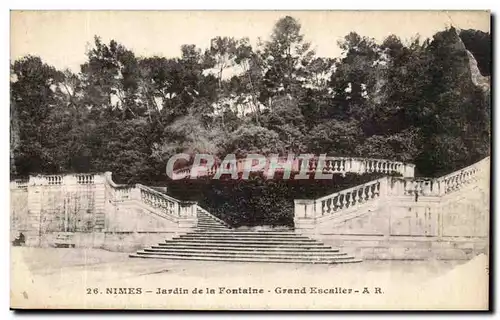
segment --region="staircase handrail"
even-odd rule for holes
[[[460,189],[461,187],[484,169],[484,166],[489,165],[490,157],[487,157],[469,166],[438,178],[412,177],[385,177],[377,179],[352,187],[312,200],[314,204],[313,210],[316,216],[324,216],[369,203],[378,198],[389,196],[435,196],[440,197],[452,191]],[[457,177],[463,177],[460,181],[465,183],[457,183],[452,186],[449,185],[449,181]],[[300,202],[304,200],[296,200]],[[398,182],[402,184],[397,185]]]
[[[165,199],[169,201],[179,203],[183,202],[183,201],[176,199],[161,192],[155,190],[151,188],[141,184],[136,184],[135,186],[139,189],[149,193],[151,193],[155,195]]]
[[[331,161],[346,161],[345,166],[347,161],[351,161],[349,170],[345,167],[341,172],[363,173],[378,172],[379,170],[378,165],[382,166],[387,165],[382,171],[389,173],[399,173],[404,176],[408,175],[413,176],[415,164],[405,162],[385,159],[338,156],[327,156],[325,159],[325,163]],[[192,171],[193,165],[191,165],[180,168],[173,171],[174,174],[178,174]],[[208,170],[208,175],[213,175],[217,169],[221,167],[221,162],[215,162]],[[296,158],[294,161],[294,166],[296,171],[300,170],[301,163],[301,159]],[[243,158],[241,159],[237,159],[237,167],[247,160]],[[318,162],[318,158],[316,157],[310,162],[312,166]],[[278,161],[287,161],[287,157],[281,156],[283,157],[278,157]],[[357,166],[352,167],[352,161],[357,162]],[[369,162],[372,167],[366,167]],[[412,168],[406,172],[406,167]],[[363,168],[358,164],[363,164]]]
[[[116,189],[134,188],[133,187],[135,186],[131,184],[119,184],[115,183],[112,179],[112,173],[110,172],[105,172],[105,174],[104,174],[106,182],[112,187]]]
[[[324,216],[339,212],[343,210],[364,205],[370,204],[374,201],[385,196],[388,176],[372,180],[356,186],[341,190],[326,196],[314,200],[315,205],[314,209],[318,214],[318,216]]]

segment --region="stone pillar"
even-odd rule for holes
[[[176,235],[184,234],[188,232],[196,225],[197,221],[197,202],[191,201],[183,201],[178,204],[179,212],[178,227],[176,231]]]
[[[196,212],[197,202],[191,201],[184,201],[179,203],[179,217],[184,218],[191,218],[196,217]]]
[[[93,179],[94,183],[94,209],[93,207],[94,213],[94,231],[99,232],[105,230],[105,214],[106,198],[105,177],[102,175],[94,175]]]
[[[47,182],[43,179],[38,177],[30,176],[29,180],[28,189],[28,217],[27,228],[28,230],[25,235],[26,239],[26,244],[30,246],[37,246],[41,244],[41,240],[40,236],[41,230],[40,230],[42,222],[41,220],[42,216],[42,200],[43,190],[45,187],[44,182]]]
[[[413,178],[414,177],[414,173],[415,165],[413,164],[404,164],[403,169],[404,169],[402,173],[403,175],[403,177],[409,177]]]
[[[389,191],[389,177],[384,177],[386,178],[382,178],[378,181],[380,181],[380,187],[379,191],[380,195],[380,198],[386,198],[387,195]]]
[[[297,199],[294,202],[294,220],[295,230],[300,233],[305,234],[316,234],[316,200]]]
[[[350,164],[350,172],[355,173],[360,173],[361,171],[361,162],[357,159],[352,159],[352,158],[349,160]]]

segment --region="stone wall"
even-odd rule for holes
[[[26,181],[13,181],[10,186],[11,196],[11,241],[21,232],[25,235],[27,246],[54,246],[56,238],[61,232],[71,232],[72,242],[77,247],[92,247],[123,251],[133,251],[138,248],[153,244],[187,232],[196,224],[196,215],[193,203],[182,203],[159,192],[140,185],[131,186],[117,185],[111,180],[111,173],[103,174],[88,174],[32,176]]]

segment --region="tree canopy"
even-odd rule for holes
[[[166,179],[164,168],[170,156],[178,152],[210,152],[222,157],[227,154],[308,152],[347,156],[377,157],[416,163],[420,174],[431,176],[449,172],[472,163],[490,153],[490,95],[472,82],[468,50],[476,58],[481,75],[490,76],[490,35],[474,30],[458,31],[453,27],[437,33],[430,39],[404,41],[392,34],[379,44],[373,39],[351,32],[338,42],[342,57],[318,57],[301,30],[301,23],[289,15],[276,22],[269,39],[253,47],[248,38],[214,37],[205,51],[189,43],[182,46],[180,58],[139,57],[115,39],[106,44],[97,36],[79,73],[53,68],[38,57],[27,56],[11,62],[11,175],[16,176],[45,173],[112,171],[119,181],[159,184]]]

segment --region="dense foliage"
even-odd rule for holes
[[[252,48],[248,39],[216,37],[204,51],[193,45],[183,44],[179,58],[141,57],[114,40],[107,44],[97,36],[79,73],[56,69],[34,56],[26,56],[11,63],[11,173],[13,177],[39,173],[92,172],[112,171],[117,182],[139,182],[150,185],[166,185],[165,166],[169,157],[178,152],[215,154],[222,158],[229,152],[242,156],[251,152],[284,154],[305,152],[347,156],[387,158],[415,163],[419,174],[429,176],[443,174],[472,163],[490,153],[490,96],[472,82],[466,47],[475,55],[482,75],[490,76],[490,35],[474,30],[457,31],[453,27],[438,33],[431,39],[403,41],[393,34],[380,43],[352,32],[337,43],[343,52],[340,58],[319,57],[305,39],[299,22],[291,17],[284,17],[277,22],[269,39]]]
[[[360,175],[347,173],[345,177],[335,174],[331,180],[300,180],[266,179],[263,174],[251,174],[249,180],[237,180],[227,179],[219,180],[203,179],[169,181],[168,185],[169,193],[177,199],[197,201],[202,207],[235,227],[267,225],[278,226],[293,226],[294,199],[314,199],[357,185],[379,178],[384,175],[379,173]]]

